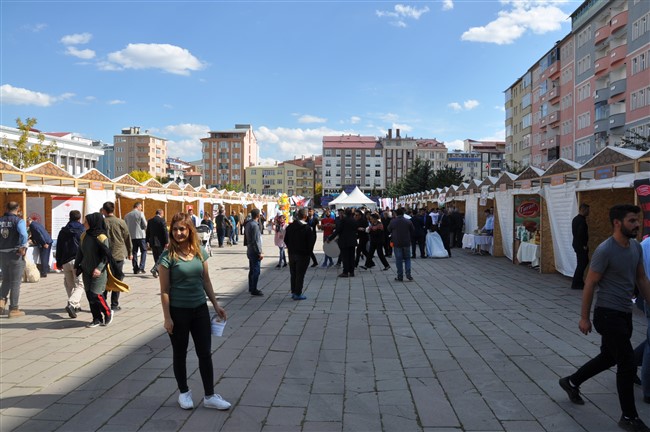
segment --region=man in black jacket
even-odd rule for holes
[[[337,225],[333,234],[328,237],[328,242],[338,237],[337,241],[340,249],[343,267],[343,272],[337,276],[340,277],[354,277],[355,248],[357,244],[357,234],[358,222],[354,219],[352,208],[345,208],[345,215]]]
[[[154,265],[150,271],[154,277],[158,278],[158,269],[157,271],[158,260],[169,243],[169,238],[163,209],[157,209],[154,217],[147,221],[146,236],[148,247],[152,250],[154,261]]]
[[[411,246],[411,258],[415,260],[416,256],[417,249],[419,246],[420,254],[420,258],[425,258],[425,246],[427,230],[426,227],[426,221],[427,217],[425,208],[420,208],[419,212],[413,215],[411,219],[414,229]]]
[[[307,298],[303,293],[304,278],[312,255],[316,237],[311,228],[307,222],[307,213],[303,207],[296,212],[295,219],[286,229],[284,239],[288,252],[289,257],[290,279],[292,298],[294,300],[303,300]]]
[[[80,243],[81,234],[86,230],[81,222],[81,213],[77,210],[72,210],[69,214],[69,222],[61,229],[57,238],[56,254],[55,257],[57,267],[62,270],[64,277],[64,284],[68,297],[68,303],[65,308],[70,318],[77,318],[77,312],[81,311],[80,300],[85,293],[82,281],[81,274],[77,275],[74,266],[77,253]]]
[[[572,246],[576,254],[577,264],[573,279],[571,289],[584,289],[584,274],[589,262],[588,253],[588,227],[586,218],[589,214],[590,209],[589,205],[582,203],[579,208],[579,214],[575,216],[572,222],[572,229],[573,239]]]
[[[444,248],[447,250],[449,258],[451,258],[450,242],[451,228],[451,218],[444,207],[439,211],[438,222],[438,227],[439,235],[441,236]]]

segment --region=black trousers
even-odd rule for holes
[[[588,250],[580,250],[576,251],[577,263],[572,282],[572,288],[580,289],[584,287],[584,274],[589,262],[588,254]]]
[[[370,241],[370,248],[367,257],[365,266],[369,268],[374,267],[373,259],[375,251],[376,251],[380,261],[384,267],[389,267],[389,264],[385,257],[383,248],[383,244],[376,244]]]
[[[120,292],[115,291],[111,291],[110,305],[111,309],[116,308],[119,306],[119,302]],[[123,268],[124,260],[120,260],[122,261],[115,261],[116,267],[118,268],[120,273],[123,273]],[[107,299],[107,296],[108,292],[104,290],[103,295],[104,299]],[[124,280],[123,276],[120,280]]]
[[[354,264],[356,268],[359,264],[360,259],[362,256],[367,260],[368,255],[367,254],[366,248],[367,246],[368,240],[359,240],[359,242],[356,248],[355,262]]]
[[[170,307],[170,314],[174,325],[172,334],[169,335],[173,350],[173,371],[180,392],[184,393],[188,391],[186,361],[190,333],[193,340],[195,349],[199,362],[199,369],[206,397],[214,394],[214,376],[211,354],[211,332],[209,311],[206,303],[196,308],[184,308]]]
[[[622,414],[629,417],[637,417],[637,412],[635,404],[633,383],[636,372],[636,366],[633,349],[630,340],[633,328],[632,321],[632,314],[601,307],[594,308],[593,322],[594,328],[601,336],[601,344],[600,353],[581,367],[577,372],[570,376],[571,383],[578,386],[592,377],[616,365],[617,366],[616,383]]]
[[[451,240],[452,242],[451,247],[454,248],[460,248],[462,247],[462,243],[463,233],[462,229],[456,229],[451,231]]]
[[[449,257],[451,257],[450,240],[450,232],[447,230],[443,230],[445,231],[440,230],[439,233],[441,237],[442,241],[444,247],[448,253]]]
[[[416,257],[417,248],[419,247],[420,252],[420,256],[421,258],[425,258],[426,254],[425,253],[425,249],[426,237],[424,236],[420,236],[416,237],[413,237],[412,240],[411,247],[412,253],[412,257]]]
[[[289,257],[290,281],[291,293],[297,295],[301,295],[303,291],[304,280],[310,261],[311,257],[308,255],[291,254],[290,252]]]
[[[354,275],[355,251],[355,245],[350,247],[341,247],[340,250],[341,257],[343,269],[343,273],[346,273],[350,275]]]

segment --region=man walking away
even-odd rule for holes
[[[289,259],[291,292],[293,300],[303,300],[307,298],[303,293],[304,278],[312,255],[316,237],[307,221],[308,214],[303,207],[297,211],[294,221],[286,229],[284,240],[288,250]]]
[[[593,326],[601,336],[601,344],[600,353],[581,367],[572,375],[560,379],[559,384],[567,393],[573,403],[581,405],[585,403],[580,394],[579,385],[598,374],[616,365],[616,384],[622,415],[617,425],[627,431],[650,431],[643,421],[638,417],[634,396],[634,379],[636,372],[634,354],[630,340],[632,333],[632,313],[635,284],[646,301],[650,298],[650,283],[646,276],[642,260],[642,249],[636,239],[640,224],[639,217],[640,207],[631,205],[616,205],[610,209],[609,216],[613,229],[613,235],[600,244],[594,252],[584,288],[582,299],[581,318],[579,324],[580,331],[586,335],[593,329],[590,316],[594,290],[598,290],[594,313]]]
[[[0,287],[0,315],[6,314],[7,298],[9,295],[9,310],[8,317],[13,318],[20,317],[25,315],[24,311],[19,309],[19,303],[20,287],[25,267],[25,254],[27,250],[28,237],[25,220],[18,216],[19,208],[19,204],[13,201],[6,204],[6,211],[4,216],[0,217],[0,267],[2,271],[2,283]]]
[[[451,219],[448,214],[444,206],[440,211],[438,219],[438,225],[439,235],[441,236],[443,245],[448,253],[449,258],[451,258],[450,242],[451,228],[450,230],[451,223]]]
[[[124,279],[123,267],[125,259],[133,259],[132,241],[130,235],[129,230],[125,221],[114,216],[114,203],[109,201],[103,204],[102,211],[109,241],[110,251],[115,262],[117,269],[111,269],[116,277],[120,280]],[[111,310],[116,311],[120,310],[119,301],[120,293],[116,291],[111,291]],[[107,292],[104,292],[102,296],[107,297]]]
[[[157,209],[155,216],[147,221],[146,234],[146,238],[148,246],[152,251],[154,261],[154,265],[150,271],[156,279],[158,276],[158,261],[163,252],[167,247],[169,240],[169,235],[167,229],[166,222],[164,218],[164,209]]]
[[[81,234],[86,230],[81,222],[81,213],[77,210],[72,210],[69,214],[69,222],[61,229],[57,238],[56,257],[56,262],[59,269],[61,269],[64,275],[64,286],[66,290],[68,298],[68,302],[65,309],[70,318],[77,318],[77,312],[81,310],[80,301],[85,292],[82,281],[81,274],[77,275],[75,267],[75,260],[81,241]]]
[[[337,276],[340,277],[354,277],[355,250],[357,243],[357,233],[358,224],[353,215],[353,210],[350,208],[346,208],[344,212],[344,217],[339,221],[333,234],[328,237],[328,242],[338,237],[337,241],[340,249],[340,255],[343,267],[343,272]]]
[[[51,248],[53,241],[50,235],[42,224],[28,217],[27,222],[27,226],[29,229],[29,234],[32,242],[38,250],[40,263],[38,266],[40,273],[41,278],[46,278],[50,270],[49,261],[50,263]]]
[[[141,202],[136,202],[133,207],[133,210],[125,216],[125,221],[127,225],[131,239],[133,256],[132,258],[133,274],[143,273],[142,274],[146,273],[145,269],[147,252],[146,239],[146,229],[147,223],[142,212],[143,207]],[[141,254],[140,263],[138,264],[137,256],[138,252]],[[113,241],[109,236],[109,240]]]
[[[247,247],[247,255],[249,262],[249,272],[248,277],[249,293],[254,296],[262,296],[263,294],[257,287],[260,273],[261,262],[264,258],[262,247],[262,237],[259,223],[260,213],[259,209],[253,209],[251,212],[251,219],[250,223],[246,223],[245,230],[245,239]]]
[[[218,214],[215,219],[215,224],[218,242],[218,247],[221,248],[223,247],[224,240],[226,233],[226,218],[224,214],[224,210],[219,208]]]
[[[417,215],[414,214],[411,220],[414,227],[411,249],[411,258],[416,258],[417,254],[417,249],[419,246],[420,256],[421,258],[425,258],[425,246],[427,230],[426,227],[426,221],[427,217],[425,208],[420,208]]]
[[[414,280],[411,274],[411,239],[414,228],[412,222],[404,218],[404,209],[399,207],[396,211],[397,217],[393,218],[388,227],[388,231],[390,231],[393,244],[393,249],[396,261],[397,273],[396,281],[403,282],[404,271],[409,282]]]
[[[579,213],[572,219],[572,231],[573,237],[572,246],[576,254],[577,264],[574,274],[571,287],[573,289],[584,289],[584,275],[589,262],[588,255],[588,227],[586,219],[590,211],[590,207],[588,204],[582,203],[579,208]]]

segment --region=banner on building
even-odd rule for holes
[[[641,207],[643,216],[643,237],[650,234],[650,179],[647,178],[645,179],[634,180],[634,188],[638,198],[640,207]]]

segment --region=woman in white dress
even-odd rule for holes
[[[428,257],[435,258],[447,258],[449,255],[443,244],[442,239],[438,233],[430,231],[426,236],[426,252]]]

